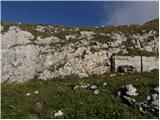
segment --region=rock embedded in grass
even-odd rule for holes
[[[43,102],[39,102],[41,101],[35,103],[35,107],[40,110],[41,109],[43,108]]]
[[[138,104],[137,102],[137,105],[139,109],[140,112],[144,114],[148,113],[149,105],[147,105],[147,104],[143,102],[139,102]]]
[[[96,90],[97,88],[97,86],[93,85],[89,88],[92,90]]]
[[[151,99],[151,96],[149,94],[146,99],[148,101],[152,100]]]
[[[135,92],[138,90],[136,88],[131,85],[133,84],[128,84],[130,85],[126,85],[125,88],[127,89],[126,94],[130,96],[137,96],[139,94]]]
[[[73,89],[75,90],[80,87],[77,85],[76,86],[75,85]]]
[[[137,107],[138,106],[141,113],[145,114],[149,112],[158,112],[159,108],[159,95],[155,93],[154,94],[150,95],[152,96],[148,95],[146,101],[137,103]]]
[[[39,92],[40,91],[35,91],[34,94],[38,94]]]
[[[83,88],[87,88],[88,86],[86,85],[82,85],[79,87]]]
[[[55,112],[55,117],[59,117],[63,116],[63,113],[60,109],[56,114]]]
[[[144,114],[149,114],[151,112],[158,112],[159,108],[159,93],[158,95],[159,88],[157,87],[158,88],[154,88],[153,92],[155,92],[151,95],[148,95],[146,99],[147,100],[144,100],[140,102],[137,101],[133,98],[131,97],[136,96],[138,95],[137,90],[134,86],[131,85],[133,84],[128,84],[130,85],[122,86],[123,87],[119,90],[121,91],[118,91],[118,96],[121,97],[122,101],[123,99],[123,102],[129,105],[134,106],[136,105],[141,113]]]
[[[106,86],[108,84],[105,82],[104,81],[103,86]]]
[[[126,87],[122,86],[120,90],[119,92],[118,90],[118,96],[124,96],[122,95],[131,96],[137,96],[138,95],[137,90],[134,86],[131,85],[133,84],[129,84],[129,85],[124,86]]]
[[[110,77],[112,77],[116,76],[115,72],[114,74],[110,74]]]
[[[154,88],[154,91],[157,93],[159,93],[159,87]]]
[[[33,113],[38,113],[42,112],[44,105],[44,103],[42,99],[38,97],[34,99],[33,98],[33,103],[32,107]]]
[[[135,92],[137,91],[135,87],[132,86],[132,84],[128,84],[130,85],[122,86],[121,88],[118,92],[118,96],[121,97],[122,101],[123,99],[123,102],[129,105],[133,105],[137,102],[136,101],[134,98],[130,98],[133,96],[137,96],[139,94]]]
[[[157,99],[153,101],[152,100],[152,105],[157,109],[159,109],[159,100]]]
[[[136,100],[127,96],[123,96],[123,101],[129,105],[133,105],[136,101]]]
[[[96,95],[100,93],[99,90],[95,90],[94,93]]]
[[[151,103],[155,109],[159,109],[159,95],[158,94],[154,94],[152,95],[152,99]]]
[[[152,100],[155,100],[159,98],[159,95],[157,94],[152,94]]]

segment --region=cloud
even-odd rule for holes
[[[103,20],[104,24],[112,25],[133,24],[144,24],[146,22],[156,18],[159,18],[159,3],[156,1],[142,1],[140,2],[129,2],[125,3],[125,2],[120,5],[121,6],[113,10],[113,14],[112,12],[110,18],[108,21],[107,10],[106,13],[106,18],[104,22]],[[104,9],[105,11],[105,6]]]

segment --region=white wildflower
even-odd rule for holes
[[[38,94],[39,92],[40,91],[35,91],[34,94]]]

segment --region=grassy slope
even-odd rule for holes
[[[133,84],[138,90],[139,96],[135,99],[139,101],[145,100],[147,95],[150,95],[154,87],[158,86],[158,73],[141,73],[133,75],[118,75],[114,77],[109,77],[109,74],[99,75],[93,75],[87,78],[79,78],[75,76],[44,81],[35,79],[28,82],[24,84],[2,84],[2,118],[29,118],[31,113],[35,113],[39,115],[40,118],[54,118],[54,113],[59,110],[61,110],[64,112],[64,116],[60,118],[159,118],[157,113],[146,115],[142,115],[136,107],[132,107],[125,104],[120,99],[117,95],[118,89],[123,85],[129,84]],[[70,87],[72,84],[77,85],[82,82],[88,83],[92,84],[97,85],[99,90],[100,90],[100,94],[94,95],[92,91],[88,89],[83,89],[83,88],[75,90],[71,90]],[[44,102],[43,110],[37,113],[33,108],[33,104],[36,97],[37,97]],[[29,98],[24,95],[29,92],[32,93],[37,89],[40,93],[37,95],[31,95]],[[104,87],[102,83],[107,82],[107,86]]]

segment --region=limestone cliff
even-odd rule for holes
[[[1,28],[2,62],[2,82],[15,82],[23,82],[31,79],[36,76],[40,79],[48,80],[57,77],[62,77],[70,75],[77,75],[81,77],[86,77],[91,74],[102,74],[110,71],[110,58],[113,54],[126,55],[158,55],[158,45],[159,39],[158,26],[158,20],[154,20],[143,25],[132,25],[118,26],[84,27],[71,27],[51,25],[11,24],[2,24]]]

